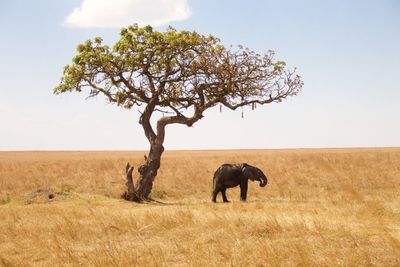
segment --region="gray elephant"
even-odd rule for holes
[[[241,191],[240,196],[242,201],[246,201],[247,196],[248,182],[249,179],[253,181],[259,181],[261,187],[266,186],[268,182],[267,178],[263,172],[258,168],[245,163],[241,164],[224,164],[219,167],[214,174],[213,181],[213,192],[212,201],[216,202],[217,195],[221,192],[223,198],[223,202],[229,202],[226,196],[226,189],[234,187],[240,185],[240,189]]]

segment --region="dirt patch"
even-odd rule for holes
[[[26,195],[25,199],[25,203],[27,204],[40,203],[49,203],[61,198],[59,197],[66,194],[62,192],[54,192],[53,190],[49,189],[38,189],[34,191],[33,191]]]

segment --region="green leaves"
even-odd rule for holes
[[[120,39],[111,47],[104,45],[102,37],[96,37],[77,46],[77,54],[65,68],[59,85],[54,88],[54,94],[75,91],[79,92],[87,88],[91,97],[102,93],[108,101],[128,109],[152,101],[157,105],[173,112],[180,112],[194,106],[199,110],[208,108],[220,103],[232,109],[251,103],[257,103],[261,104],[278,100],[297,93],[303,84],[299,76],[285,70],[287,64],[283,61],[273,61],[274,52],[270,51],[264,55],[260,55],[242,46],[227,49],[221,44],[219,39],[211,35],[206,36],[193,31],[179,31],[169,26],[165,32],[155,31],[151,26],[139,27],[136,23],[126,28],[122,28],[120,32]]]
[[[287,64],[283,61],[277,61],[273,64],[274,66],[274,71],[277,72],[281,72],[286,65]]]
[[[104,40],[100,37],[95,37],[94,42],[97,44],[102,44],[100,43]]]

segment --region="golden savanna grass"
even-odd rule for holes
[[[119,198],[124,189],[124,167],[128,160],[137,168],[143,161],[144,152],[0,152],[0,265],[11,266],[251,266],[400,266],[400,148],[384,149],[326,149],[284,150],[198,151],[166,152],[163,156],[162,165],[154,185],[152,197],[159,201],[143,204],[130,203]],[[269,178],[269,186],[261,189],[257,183],[250,183],[247,203],[239,202],[239,189],[227,190],[231,203],[211,204],[212,174],[219,165],[227,162],[236,163],[245,162],[262,168]],[[44,198],[29,199],[29,193],[40,188],[52,190],[56,197],[48,203]]]

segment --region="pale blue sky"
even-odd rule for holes
[[[400,146],[400,0],[372,1],[270,1],[187,0],[191,12],[186,19],[167,23],[179,29],[195,30],[204,34],[212,34],[221,38],[223,43],[229,45],[241,44],[259,52],[271,49],[276,51],[276,58],[285,60],[289,66],[298,68],[305,83],[301,94],[279,104],[272,104],[257,108],[254,112],[248,109],[244,110],[245,119],[241,119],[240,111],[216,110],[207,111],[205,118],[192,127],[174,126],[167,128],[165,149],[224,149],[249,148],[355,147]],[[80,7],[82,0],[25,0],[0,0],[0,150],[94,150],[113,149],[140,150],[149,148],[138,121],[139,115],[136,110],[126,111],[105,103],[104,98],[85,100],[85,93],[56,96],[51,93],[61,76],[63,66],[69,63],[74,54],[77,45],[89,38],[102,35],[106,43],[111,44],[118,39],[119,28],[81,28],[66,25],[65,19],[76,8]],[[128,19],[133,23],[138,19],[134,16]],[[163,30],[167,26],[157,26],[157,30]]]

